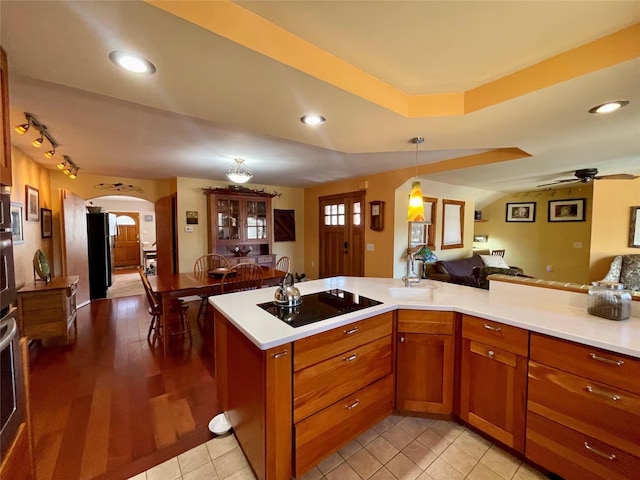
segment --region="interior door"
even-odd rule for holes
[[[62,250],[61,254],[62,276],[79,275],[79,280],[76,293],[76,300],[78,307],[90,302],[88,255],[88,242],[85,200],[72,192],[68,190],[61,189],[61,222],[60,229]]]
[[[139,212],[114,212],[116,216],[117,234],[115,239],[114,264],[115,268],[122,267],[136,267],[141,265],[140,250]]]
[[[338,276],[364,276],[364,195],[361,191],[323,197],[318,200],[320,205],[319,248],[319,278]]]
[[[176,273],[178,270],[178,250],[177,227],[176,213],[177,209],[177,197],[175,193],[171,195],[160,199],[155,203],[156,223],[156,252],[157,271],[158,275],[166,273]]]

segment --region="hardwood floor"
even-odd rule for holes
[[[31,382],[30,386],[37,480],[62,479],[125,479],[205,442],[213,437],[207,429],[208,421],[219,412],[215,399],[214,360],[207,345],[213,344],[211,332],[205,334],[199,331],[195,320],[199,302],[189,302],[189,317],[193,335],[192,346],[177,336],[170,340],[169,355],[163,356],[161,347],[151,348],[146,339],[150,317],[147,312],[148,304],[144,295],[95,301],[78,310],[78,337],[70,346],[31,344]]]

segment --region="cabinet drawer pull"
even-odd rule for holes
[[[278,353],[272,354],[271,355],[272,358],[277,359],[288,354],[288,351],[286,350],[283,351]]]
[[[490,358],[494,358],[494,354],[495,355],[494,351],[490,350],[487,352],[487,356]]]
[[[494,327],[490,325],[485,323],[484,326],[485,329],[495,332],[501,332],[501,328],[499,327]]]
[[[615,454],[607,454],[591,446],[586,442],[584,442],[584,445],[587,450],[599,456],[609,460],[615,460],[616,458]]]
[[[349,405],[345,405],[345,409],[350,410],[358,406],[360,402],[359,403],[359,399],[356,399],[353,403]]]
[[[624,364],[624,360],[613,360],[603,357],[600,356],[594,353],[590,353],[590,357],[595,360],[605,363],[613,365],[620,366]]]
[[[343,361],[348,362],[355,360],[357,357],[357,353],[355,353],[347,357],[343,357]]]
[[[358,327],[355,327],[349,330],[344,330],[343,334],[344,333],[346,335],[350,335],[354,334],[358,332]]]
[[[615,394],[594,388],[592,386],[588,385],[586,388],[587,391],[594,394],[599,395],[612,400],[615,401],[622,399],[620,395]]]

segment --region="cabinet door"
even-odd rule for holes
[[[398,333],[396,403],[397,409],[418,412],[448,414],[452,413],[453,393],[453,370],[454,366],[453,351],[453,337],[449,335],[438,335],[411,333]]]
[[[260,201],[248,200],[246,203],[246,226],[244,232],[246,236],[245,241],[260,240],[267,239],[267,207],[265,201]]]
[[[463,337],[462,346],[462,355],[460,397],[460,415],[462,419],[493,437],[504,444],[520,452],[524,452],[527,366],[527,359],[519,355]]]
[[[238,241],[241,240],[241,218],[240,201],[236,199],[222,198],[217,198],[216,203],[217,208],[216,221],[217,237],[219,241],[232,240]]]

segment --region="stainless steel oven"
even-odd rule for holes
[[[0,230],[11,231],[11,207],[10,194],[4,191],[0,191]]]
[[[2,317],[12,304],[15,304],[16,298],[13,252],[12,235],[11,231],[0,231],[0,317]]]
[[[0,321],[0,464],[16,438],[21,423],[25,421],[25,414],[24,410],[25,398],[22,365],[20,356],[19,339],[16,317],[17,308],[11,307],[6,314]]]

